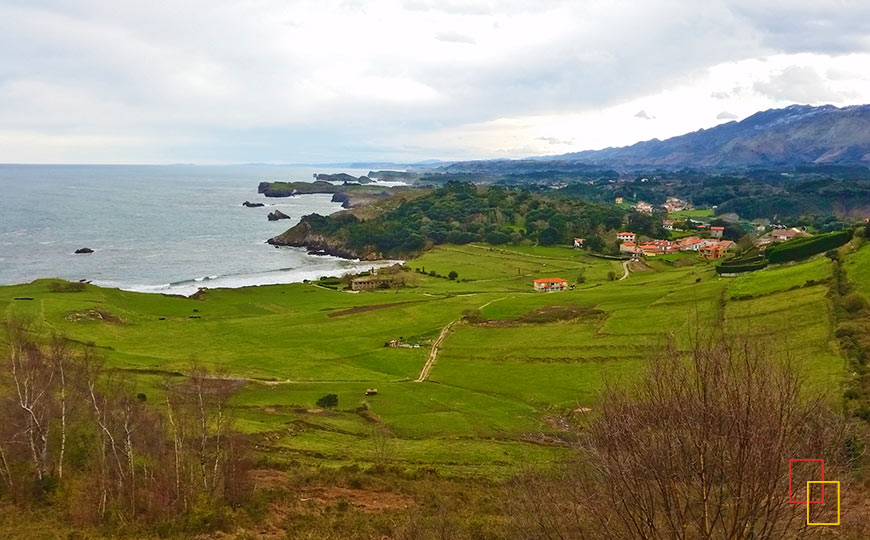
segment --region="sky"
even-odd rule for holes
[[[870,102],[870,3],[865,0],[363,0],[0,0],[0,163],[317,163],[517,158],[626,145],[653,138],[665,138],[749,116],[756,111],[796,104],[845,106]]]

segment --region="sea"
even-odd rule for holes
[[[313,213],[327,215],[342,209],[327,193],[282,198],[267,198],[256,192],[259,181],[313,181],[313,174],[344,172],[358,177],[368,170],[255,165],[219,166],[169,165],[165,166],[121,165],[0,165],[0,284],[26,283],[40,278],[61,278],[73,281],[88,280],[97,285],[141,292],[189,295],[201,288],[230,288],[292,282],[359,271],[394,262],[371,263],[309,254],[303,249],[267,245],[266,240],[297,224],[302,216]],[[269,222],[266,214],[278,208],[292,219]],[[245,201],[265,203],[264,207],[248,208],[241,205]],[[94,249],[92,254],[73,254],[79,248]]]

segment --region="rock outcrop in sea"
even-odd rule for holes
[[[256,202],[245,201],[242,205],[242,206],[250,208],[262,207],[265,206],[264,203]]]
[[[77,254],[87,254],[94,253],[94,250],[90,248],[84,247],[82,248],[76,249],[74,253]]]
[[[267,219],[270,221],[276,221],[284,219],[290,219],[290,217],[279,210],[275,210],[267,215]]]

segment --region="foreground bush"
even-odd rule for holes
[[[723,338],[697,344],[691,350],[682,352],[672,342],[664,355],[654,358],[639,384],[631,388],[609,387],[601,398],[600,416],[577,431],[576,461],[562,469],[556,479],[549,475],[533,475],[516,484],[517,518],[521,538],[624,539],[720,539],[751,538],[757,540],[818,537],[825,527],[806,527],[805,505],[788,503],[788,459],[809,457],[825,459],[825,478],[841,480],[846,512],[861,500],[850,489],[851,471],[855,468],[863,446],[841,417],[828,409],[821,397],[807,395],[797,368],[786,355],[773,355],[749,340]],[[813,474],[808,468],[794,470],[793,486],[804,486]],[[864,538],[853,528],[854,538]]]

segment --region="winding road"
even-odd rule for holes
[[[626,279],[629,275],[629,266],[628,266],[631,261],[623,261],[622,265],[624,273],[622,277],[619,278],[620,281]]]

